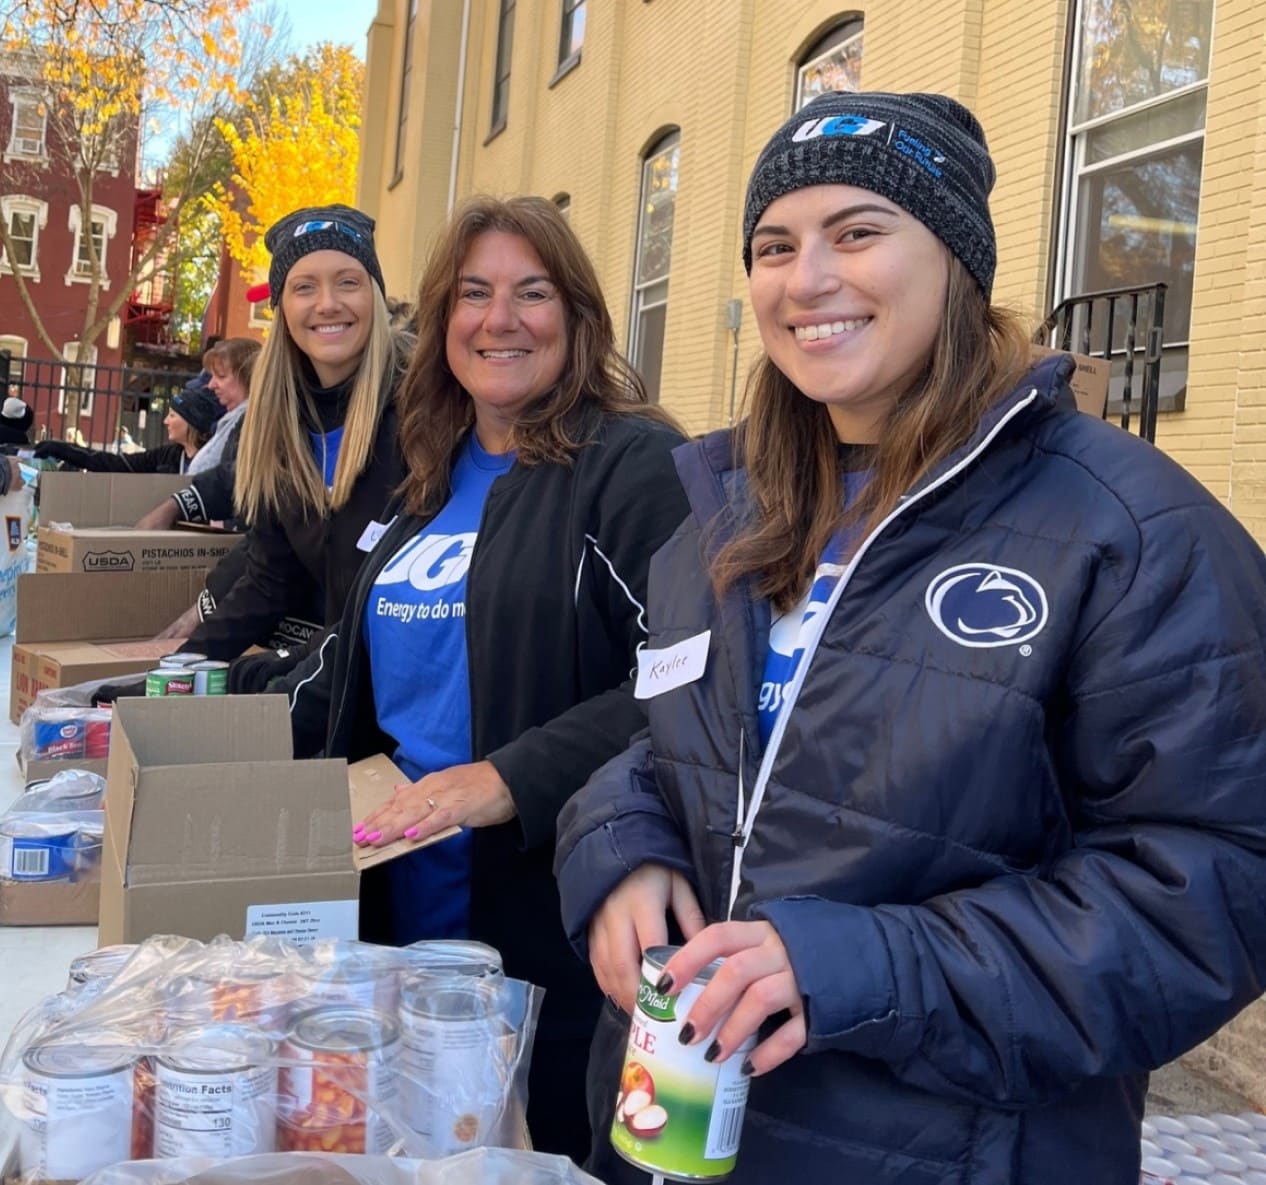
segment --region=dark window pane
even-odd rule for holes
[[[659,397],[662,369],[662,359],[665,334],[667,305],[663,303],[652,307],[642,309],[638,318],[636,355],[633,364],[643,379],[649,399],[656,403]]]

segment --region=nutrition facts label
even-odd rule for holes
[[[155,1141],[155,1154],[160,1157],[200,1156],[227,1157],[274,1151],[275,1146],[277,1074],[276,1067],[259,1067],[225,1074],[187,1073],[161,1065],[158,1078]]]
[[[133,1097],[133,1074],[130,1066],[115,1073],[75,1079],[52,1079],[34,1075],[26,1080],[23,1095],[24,1108],[29,1118],[21,1133],[21,1158],[23,1174],[35,1179],[79,1180],[107,1164],[130,1158]]]

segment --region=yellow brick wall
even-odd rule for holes
[[[559,0],[517,0],[507,125],[489,139],[499,0],[473,0],[457,193],[570,195],[572,224],[596,262],[622,344],[627,340],[642,154],[666,128],[680,128],[681,154],[661,398],[693,432],[727,422],[731,397],[732,339],[724,324],[727,300],[745,302],[738,349],[739,389],[759,346],[740,258],[741,211],[747,176],[768,135],[791,111],[796,63],[809,45],[844,15],[865,15],[863,82],[868,89],[938,89],[973,108],[986,131],[1000,176],[991,201],[1000,252],[995,297],[1033,320],[1047,311],[1052,240],[1056,237],[1069,0],[878,0],[854,9],[833,0],[691,0],[677,3],[612,0],[588,4],[588,25],[580,65],[557,78]],[[1187,411],[1162,417],[1158,442],[1266,535],[1266,404],[1266,336],[1266,218],[1250,199],[1266,185],[1266,23],[1255,0],[1218,0],[1203,181]],[[363,202],[378,215],[389,284],[411,283],[445,209],[461,0],[421,0],[415,69],[428,83],[414,86],[409,159],[402,181],[388,191],[380,163],[377,180],[362,179]],[[392,121],[377,155],[392,154],[404,0],[380,0],[393,23],[371,37],[371,76],[380,57],[391,73],[390,103],[366,113],[366,123]]]

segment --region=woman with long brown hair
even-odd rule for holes
[[[557,208],[543,198],[474,199],[456,213],[424,269],[417,305],[418,342],[398,397],[406,479],[348,601],[327,675],[305,672],[291,704],[298,746],[317,720],[327,725],[326,754],[353,758],[387,752],[408,777],[386,808],[357,823],[355,842],[369,846],[461,828],[459,835],[366,872],[362,880],[361,937],[388,943],[470,935],[500,950],[507,974],[547,988],[531,1075],[528,1121],[535,1147],[583,1157],[587,1144],[582,1080],[599,994],[566,945],[551,866],[558,810],[597,767],[624,748],[645,720],[626,683],[645,635],[645,585],[650,557],[683,518],[686,504],[669,454],[683,439],[668,417],[647,402],[642,382],[617,353],[613,327],[592,264]]]
[[[756,162],[744,209],[744,259],[764,351],[751,380],[747,421],[676,453],[692,516],[654,560],[638,694],[648,700],[650,735],[598,773],[562,813],[557,863],[565,926],[609,997],[591,1058],[592,1171],[611,1185],[648,1179],[617,1157],[652,1166],[676,1129],[670,1089],[649,1124],[627,1121],[648,1102],[644,1066],[634,1076],[642,1095],[619,1094],[634,999],[660,1010],[711,966],[703,992],[678,1014],[681,1041],[718,1066],[733,1095],[751,1082],[734,1183],[843,1180],[908,1185],[1037,1185],[1138,1180],[1146,1072],[1185,1051],[1261,993],[1266,972],[1266,828],[1261,809],[1266,752],[1266,557],[1213,497],[1147,443],[1074,410],[1066,356],[1031,365],[1018,321],[990,301],[997,249],[987,201],[995,174],[978,121],[943,95],[822,95],[779,129]],[[720,1139],[690,1162],[702,1176],[734,1150]],[[668,947],[670,917],[688,941]],[[658,950],[639,983],[641,952]]]

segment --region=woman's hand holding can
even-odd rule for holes
[[[704,1040],[725,1017],[709,1051],[711,1061],[722,1061],[756,1031],[767,1018],[787,1010],[791,1017],[756,1047],[744,1063],[744,1072],[757,1075],[770,1071],[797,1053],[807,1042],[807,1030],[802,997],[785,946],[769,921],[719,923],[709,926],[688,941],[669,961],[656,989],[672,995],[717,958],[725,959],[691,1009],[682,1035],[688,1044]]]

